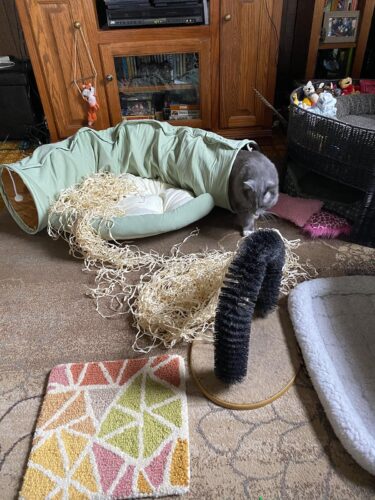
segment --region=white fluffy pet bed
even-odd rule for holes
[[[139,194],[128,195],[123,198],[117,203],[116,208],[123,212],[126,216],[161,215],[176,212],[179,208],[195,199],[194,195],[189,191],[176,188],[168,184],[156,180],[143,178],[129,174],[125,174],[122,176],[132,182]],[[130,231],[126,236],[131,239],[143,237],[148,235],[139,234],[139,230],[133,234]],[[139,224],[141,224],[142,218],[139,218]]]
[[[317,279],[300,284],[289,295],[289,310],[296,334],[309,374],[333,428],[345,448],[362,467],[375,475],[375,276],[349,276],[335,278]]]

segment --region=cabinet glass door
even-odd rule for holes
[[[112,126],[121,120],[144,119],[155,119],[177,125],[185,125],[210,129],[211,121],[211,84],[210,61],[210,38],[201,39],[189,38],[164,40],[138,40],[123,42],[101,44],[100,48],[106,93]]]
[[[199,53],[194,51],[189,53],[165,53],[150,55],[128,56],[114,56],[114,63],[118,89],[118,95],[122,117],[128,120],[135,119],[152,119],[174,121],[188,121],[201,119],[200,94],[200,82]]]

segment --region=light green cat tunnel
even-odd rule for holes
[[[110,233],[105,227],[100,227],[100,235],[104,238],[127,239],[128,235],[135,237],[148,236],[181,228],[207,215],[215,205],[230,209],[228,194],[228,182],[232,166],[238,151],[251,141],[245,140],[239,141],[229,140],[211,132],[187,127],[178,127],[152,120],[122,122],[115,127],[100,131],[83,128],[70,138],[54,144],[44,145],[36,149],[32,156],[10,165],[0,165],[0,192],[10,213],[19,226],[29,234],[35,234],[47,226],[49,208],[62,191],[81,182],[85,178],[99,172],[110,172],[116,175],[127,173],[150,179],[157,179],[176,187],[191,191],[195,198],[174,210],[160,214],[116,217]]]

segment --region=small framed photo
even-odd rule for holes
[[[322,38],[322,43],[332,43],[355,42],[357,37],[359,18],[359,11],[334,11],[330,12],[326,12],[324,17]]]
[[[152,105],[152,101],[150,96],[141,96],[125,96],[122,103],[122,107],[124,108],[124,112],[126,116],[150,116],[153,114]]]

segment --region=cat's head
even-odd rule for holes
[[[303,91],[305,96],[309,96],[315,92],[315,88],[311,81],[310,81],[303,87]]]
[[[234,165],[230,180],[230,200],[232,207],[235,212],[251,212],[257,218],[262,215],[268,210],[276,204],[279,192],[279,180],[277,170],[275,166],[265,155],[258,151],[240,151]]]
[[[263,215],[277,203],[279,191],[278,186],[278,180],[277,182],[272,179],[250,179],[245,181],[243,186],[244,194],[248,201],[249,205],[253,207],[253,211],[255,218],[257,218]]]

